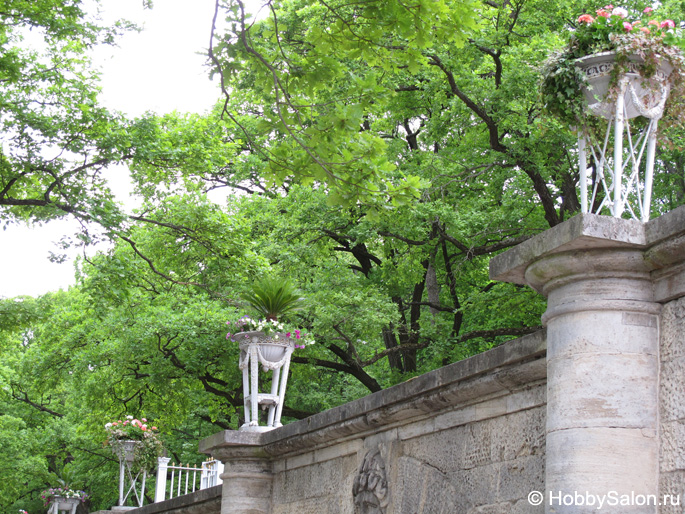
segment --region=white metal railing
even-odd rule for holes
[[[222,480],[220,476],[224,470],[224,464],[218,460],[208,460],[202,463],[202,472],[200,489],[204,489],[222,484]]]
[[[202,463],[201,467],[193,466],[173,465],[169,465],[170,458],[164,457],[159,457],[156,484],[155,499],[155,503],[193,492],[217,485],[222,483],[220,475],[223,471],[223,463],[216,460],[210,460]]]

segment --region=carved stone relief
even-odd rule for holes
[[[379,450],[375,449],[370,451],[365,455],[353,484],[353,494],[355,509],[355,514],[385,514],[386,508],[389,502],[389,492],[387,479],[385,471],[385,463]]]

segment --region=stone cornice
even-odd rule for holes
[[[439,412],[452,408],[466,406],[519,389],[523,389],[546,379],[546,331],[542,331],[511,341],[491,350],[420,376],[398,385],[268,432],[254,433],[226,430],[203,440],[199,444],[200,451],[224,459],[247,460],[297,454],[318,447],[375,432],[380,426],[384,429],[435,416]]]

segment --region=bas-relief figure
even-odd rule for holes
[[[353,485],[353,494],[355,509],[355,514],[384,514],[389,501],[389,495],[388,484],[385,469],[385,464],[379,450],[376,449],[368,451],[361,464]]]

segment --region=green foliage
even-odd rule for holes
[[[302,310],[304,299],[289,280],[275,277],[266,277],[257,282],[253,285],[251,290],[243,294],[241,298],[247,302],[254,311],[267,320],[277,321],[281,317],[286,314]]]
[[[59,108],[43,110],[28,98],[29,80],[22,71],[39,64],[8,39],[6,104],[9,142],[0,158],[0,215],[5,221],[48,220],[68,213],[98,224],[111,246],[78,262],[78,284],[68,291],[32,298],[0,299],[0,463],[0,511],[41,510],[39,493],[70,472],[72,485],[92,494],[92,509],[107,509],[117,502],[118,461],[106,441],[105,422],[127,415],[156,420],[165,449],[174,462],[200,463],[197,441],[222,429],[237,429],[243,422],[242,375],[238,368],[239,348],[225,339],[225,321],[246,315],[254,277],[288,277],[300,288],[288,300],[306,297],[289,316],[318,342],[294,353],[283,419],[298,420],[537,330],[545,299],[528,288],[489,281],[489,258],[577,213],[575,139],[569,128],[544,112],[537,91],[540,63],[568,37],[567,22],[585,7],[576,1],[525,0],[498,4],[444,0],[390,1],[273,1],[267,18],[248,23],[237,0],[220,6],[228,28],[214,32],[212,56],[227,96],[206,116],[177,114],[128,120],[97,107],[96,83],[77,44],[66,48],[63,75],[41,68],[34,94],[59,101]],[[675,146],[660,150],[656,208],[663,212],[685,201],[683,131],[673,125],[668,133]],[[100,171],[116,162],[128,162],[142,207],[127,215],[113,201]],[[63,157],[43,157],[38,149],[54,147]],[[667,1],[662,7],[674,18],[682,8]],[[96,240],[91,229],[81,240]]]

